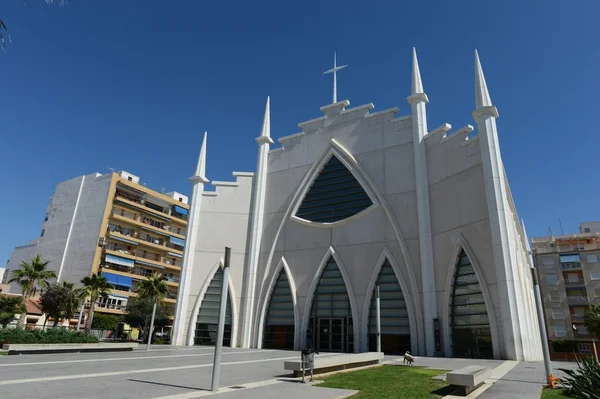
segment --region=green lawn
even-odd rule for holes
[[[541,399],[549,399],[558,398],[563,399],[571,397],[563,394],[564,389],[548,389],[544,388],[541,395]]]
[[[432,377],[445,373],[445,371],[428,369],[417,367],[383,365],[385,366],[371,368],[352,372],[344,372],[321,378],[325,381],[317,386],[323,387],[349,389],[361,391],[351,399],[377,399],[400,398],[440,398],[450,393],[447,388],[448,386],[444,381],[432,380]]]

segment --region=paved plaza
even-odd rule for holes
[[[190,399],[215,395],[210,388],[214,347],[197,347],[173,348],[156,346],[149,352],[138,350],[133,352],[5,356],[0,357],[0,395],[1,399],[18,398],[41,398],[58,397],[66,399],[97,398],[109,397],[116,399],[137,398],[168,399]],[[332,399],[346,397],[355,392],[349,391],[314,387],[300,383],[283,370],[283,361],[300,358],[299,352],[224,348],[222,363],[219,399],[240,398]],[[418,358],[416,364],[422,366],[450,370],[473,364],[484,364],[493,368],[497,382],[488,387],[479,398],[538,398],[544,379],[543,363],[514,362],[508,361],[435,358]],[[386,363],[399,364],[401,358],[386,356]],[[554,362],[554,367],[573,366],[573,364]],[[335,356],[335,354],[323,354],[319,356]]]

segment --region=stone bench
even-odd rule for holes
[[[76,343],[74,344],[4,344],[2,350],[7,351],[7,355],[33,354],[70,353],[99,352],[133,351],[132,350],[138,347],[138,343],[92,343],[88,344],[84,343]]]
[[[332,354],[314,355],[314,374],[318,374],[370,365],[377,364],[384,358],[384,354],[381,352],[367,352],[363,353],[341,354]],[[297,361],[284,361],[284,369],[289,370],[294,372],[294,376],[298,377],[302,375],[302,362],[299,355]]]
[[[456,386],[460,389],[459,393],[466,396],[485,382],[485,380],[491,377],[492,369],[488,367],[478,366],[468,366],[460,369],[449,372],[446,375],[446,380],[448,384]]]

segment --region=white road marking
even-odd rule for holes
[[[74,375],[69,375],[21,379],[14,380],[0,381],[0,386],[7,385],[45,382],[89,378],[116,376],[121,376],[131,374],[135,374],[170,371],[190,369],[212,367],[212,363],[207,364],[193,365],[157,368],[149,369],[129,370],[109,372],[99,373],[94,373]],[[263,359],[229,362],[222,363],[223,366],[228,365],[248,364],[255,363],[274,361],[297,359],[297,355],[292,357],[280,357]]]
[[[119,361],[130,360],[160,359],[167,358],[187,357],[204,356],[214,355],[214,350],[208,353],[206,352],[191,354],[172,355],[154,356],[128,357],[118,358],[82,359],[57,361],[32,362],[22,363],[0,364],[0,367],[7,367],[26,366],[39,365],[64,364],[94,362]],[[251,351],[227,352],[223,352],[223,355],[242,353],[240,354],[250,353],[267,352],[267,350],[253,350]]]

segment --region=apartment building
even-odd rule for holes
[[[140,178],[125,171],[115,173],[86,175],[59,183],[54,194],[50,199],[39,238],[26,245],[15,248],[7,265],[7,276],[23,261],[29,261],[37,254],[50,261],[49,268],[57,274],[59,282],[65,280],[78,283],[82,278],[94,273],[102,273],[114,287],[107,299],[101,299],[97,305],[97,311],[118,314],[124,314],[129,297],[135,296],[136,285],[154,273],[159,272],[165,275],[170,291],[166,303],[175,305],[179,283],[187,227],[188,197],[176,192],[162,193],[149,189],[140,183]],[[10,292],[19,292],[20,287],[13,285]]]
[[[532,239],[532,248],[535,264],[540,274],[540,286],[543,299],[545,318],[549,340],[566,339],[578,341],[578,348],[579,352],[592,354],[592,335],[587,330],[584,324],[583,318],[590,305],[600,303],[600,232],[590,232],[592,228],[590,224],[584,223],[580,226],[581,234],[541,237]]]

